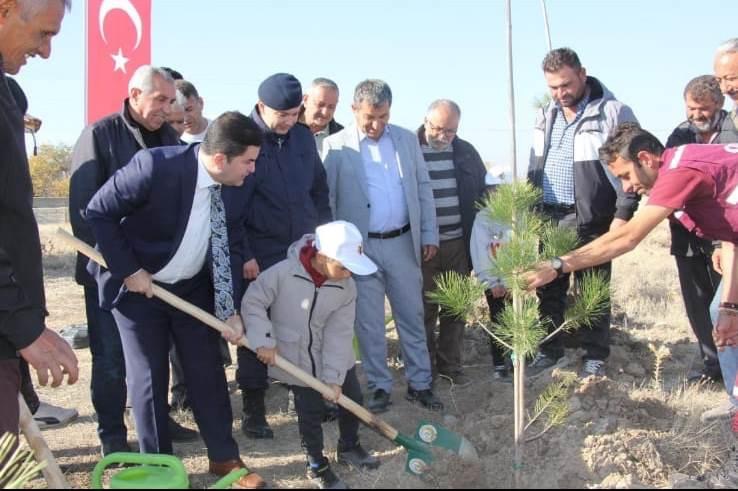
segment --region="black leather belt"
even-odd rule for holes
[[[544,203],[540,205],[541,211],[548,214],[558,215],[562,215],[571,214],[576,212],[576,205],[556,204],[552,204]]]
[[[406,224],[403,228],[387,232],[369,232],[367,237],[374,239],[389,239],[397,237],[411,230],[410,224]]]

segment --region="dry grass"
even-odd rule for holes
[[[609,379],[581,383],[569,403],[573,410],[567,422],[526,447],[526,482],[533,487],[608,487],[629,486],[667,487],[675,472],[695,476],[712,472],[729,460],[729,449],[734,443],[724,422],[705,426],[699,422],[700,412],[722,401],[725,393],[714,387],[685,387],[683,378],[692,365],[700,362],[679,294],[674,263],[667,250],[668,232],[664,226],[634,252],[615,261],[613,283],[614,306],[612,352],[608,365]],[[512,386],[492,382],[488,347],[484,333],[473,331],[467,333],[465,353],[468,374],[475,381],[469,388],[454,388],[441,380],[435,390],[448,406],[446,415],[431,414],[407,403],[394,332],[390,332],[393,365],[398,370],[392,408],[385,418],[404,433],[411,434],[420,418],[440,422],[469,437],[481,455],[479,468],[465,468],[452,461],[440,461],[425,481],[404,474],[405,452],[367,430],[362,430],[363,444],[378,453],[384,463],[378,472],[365,472],[337,467],[338,473],[353,487],[381,488],[470,487],[507,487],[511,482]],[[56,404],[78,407],[81,419],[66,428],[47,430],[44,434],[74,487],[89,487],[89,474],[99,457],[94,414],[89,399],[89,352],[78,351],[83,377],[77,385],[55,390],[41,389],[41,397]],[[273,442],[248,441],[238,432],[240,417],[234,424],[234,433],[246,461],[276,487],[307,487],[295,418],[286,413],[286,390],[276,386],[269,391],[269,420],[277,435]],[[74,253],[53,239],[54,224],[41,226],[45,254],[49,323],[54,328],[85,322],[82,291],[69,276],[73,273]],[[175,447],[190,473],[193,487],[207,486],[216,480],[208,474],[203,442]],[[324,425],[327,452],[335,450],[336,425]],[[532,402],[551,379],[534,381],[529,394]],[[241,403],[235,389],[232,397],[234,416],[240,413]],[[568,370],[577,370],[578,354],[570,351]],[[185,415],[176,417],[192,428],[195,422]],[[234,380],[234,369],[227,369],[228,380]],[[43,486],[38,479],[32,485]]]

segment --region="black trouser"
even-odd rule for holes
[[[436,290],[436,279],[437,275],[453,271],[465,277],[469,272],[469,259],[467,251],[468,244],[462,239],[456,239],[441,242],[438,252],[434,258],[422,264],[424,301],[424,318],[429,355],[433,372],[453,376],[462,371],[462,357],[465,321],[454,316],[445,308],[429,300],[424,294]],[[439,333],[436,337],[436,326],[440,316]]]
[[[684,300],[687,315],[692,329],[697,338],[706,374],[720,376],[720,368],[717,353],[712,334],[713,328],[709,310],[722,276],[713,269],[711,258],[702,254],[698,254],[690,257],[675,256],[678,270],[682,296]]]
[[[324,444],[322,425],[324,414],[326,409],[323,397],[320,393],[311,388],[294,385],[290,387],[294,394],[294,400],[302,446],[308,458],[308,462],[313,465],[322,465],[328,462],[323,454]],[[358,431],[359,427],[359,419],[344,408],[339,406],[339,415],[338,419],[339,431],[339,449],[346,450],[353,448],[359,443]],[[358,379],[356,375],[356,369],[352,368],[347,373],[341,389],[344,395],[358,404],[363,406],[363,397]]]
[[[0,436],[6,433],[17,435],[19,431],[19,411],[18,396],[21,384],[21,377],[18,359],[8,359],[6,360],[0,360]]]
[[[540,302],[539,309],[542,319],[550,319],[548,333],[552,332],[563,324],[567,304],[567,296],[570,285],[570,274],[566,274],[547,285],[537,291]],[[593,319],[590,327],[581,327],[577,333],[581,346],[585,351],[584,359],[606,360],[610,353],[610,329],[611,311],[609,301],[604,314]],[[541,351],[548,356],[557,359],[564,355],[563,337],[560,333],[541,346]],[[575,212],[561,215],[543,211],[560,228],[577,229],[577,218]],[[579,281],[588,273],[593,272],[604,275],[609,286],[612,264],[608,262],[599,266],[575,272],[575,280]],[[582,233],[578,231],[579,247],[583,246],[596,239],[605,233]]]
[[[219,344],[220,335],[201,322],[158,299],[149,299],[140,294],[126,293],[113,311],[119,328],[123,346],[141,453],[160,453],[171,454],[173,449],[168,427],[168,414],[169,350],[173,339],[181,358],[194,417],[207,448],[209,459],[217,463],[239,459],[239,449],[232,435],[232,412]],[[172,285],[160,284],[163,288],[208,312],[212,312],[214,295],[209,282],[209,274],[205,269],[194,277]]]
[[[172,403],[184,408],[189,408],[190,406],[186,383],[184,375],[184,371],[181,360],[173,343],[169,353],[171,368],[171,373],[172,385],[171,389],[172,397]],[[224,366],[229,366],[232,362],[228,345],[226,341],[221,338],[220,343],[220,350]]]
[[[36,413],[40,405],[40,399],[33,386],[33,382],[27,362],[21,358],[20,361],[20,366],[21,382],[20,391],[32,415]]]
[[[498,322],[500,316],[509,301],[506,297],[500,298],[494,298],[491,291],[487,290],[486,295],[487,302],[490,312],[490,318],[493,323]],[[505,364],[505,348],[498,343],[494,338],[490,337],[490,347],[494,365],[499,366]]]

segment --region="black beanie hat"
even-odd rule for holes
[[[278,73],[269,77],[262,82],[258,89],[258,97],[266,106],[276,110],[282,111],[297,108],[302,102],[302,89],[299,80],[291,74],[283,73]]]

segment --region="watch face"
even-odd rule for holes
[[[557,270],[560,270],[563,266],[561,259],[557,258],[553,259],[552,259],[551,263],[553,268]]]

